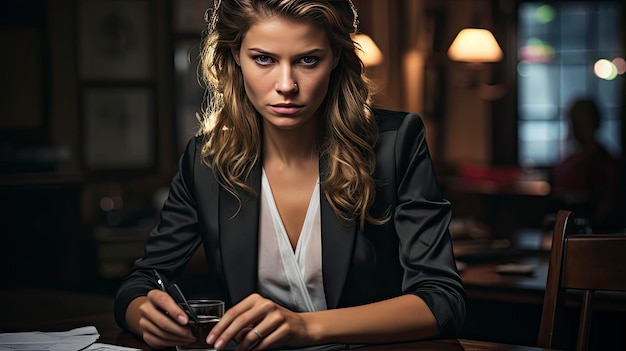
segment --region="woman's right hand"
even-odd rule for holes
[[[133,315],[138,315],[137,331],[144,341],[153,348],[158,349],[179,345],[185,345],[193,342],[195,338],[187,326],[188,318],[186,314],[178,305],[170,295],[160,290],[156,289],[148,292],[147,297],[140,297],[134,300],[129,307],[129,310],[135,309],[138,313]],[[127,312],[127,319],[131,316],[128,310]]]

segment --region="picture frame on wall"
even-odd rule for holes
[[[153,5],[150,0],[78,0],[78,17],[77,21],[79,73],[81,79],[92,80],[147,80],[152,78],[153,74],[152,36],[153,31],[150,24],[154,22]]]
[[[24,26],[0,26],[0,44],[12,54],[0,55],[0,73],[3,83],[2,93],[0,95],[0,130],[31,130],[42,129],[46,127],[45,114],[45,67],[43,46],[44,42],[40,28]]]
[[[82,98],[82,119],[83,157],[85,168],[92,172],[123,171],[146,171],[155,168],[157,150],[155,142],[156,127],[154,90],[148,87],[137,86],[121,87],[105,87],[92,87],[83,89]]]

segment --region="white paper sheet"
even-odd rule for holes
[[[92,326],[86,326],[62,332],[44,332],[36,331],[28,332],[0,333],[0,351],[27,350],[58,351],[76,351],[84,349],[93,344],[99,338],[99,334],[96,328]]]
[[[105,344],[99,343],[94,343],[94,344],[85,349],[84,351],[141,351],[141,349],[125,347],[114,345]]]

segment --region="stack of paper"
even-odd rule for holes
[[[90,351],[139,350],[135,349],[95,343],[100,336],[96,328],[92,326],[87,326],[63,332],[42,332],[38,331],[9,333],[0,333],[0,351],[17,350],[33,350],[56,351],[67,351],[90,350]]]

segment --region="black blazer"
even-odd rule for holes
[[[436,181],[426,141],[423,122],[418,115],[375,109],[380,135],[375,148],[377,159],[375,177],[380,186],[371,212],[379,218],[390,214],[390,221],[380,226],[369,224],[360,232],[357,217],[346,223],[338,220],[321,191],[321,210],[323,278],[328,309],[364,304],[406,294],[414,294],[422,298],[431,309],[438,322],[440,336],[455,336],[461,329],[465,313],[465,294],[455,263],[448,227],[451,216],[451,204],[443,198]],[[206,287],[213,297],[225,300],[229,306],[257,291],[257,238],[259,211],[259,197],[246,194],[241,195],[241,204],[217,183],[212,172],[200,159],[200,138],[193,138],[182,155],[158,224],[147,241],[144,257],[136,261],[130,273],[121,285],[116,297],[115,314],[118,324],[126,330],[125,311],[131,300],[156,288],[150,269],[155,268],[173,280],[178,278],[199,245],[203,244],[208,272]],[[261,187],[261,164],[257,162],[248,183],[259,194]],[[323,158],[320,162],[320,178],[323,185],[327,163]]]

